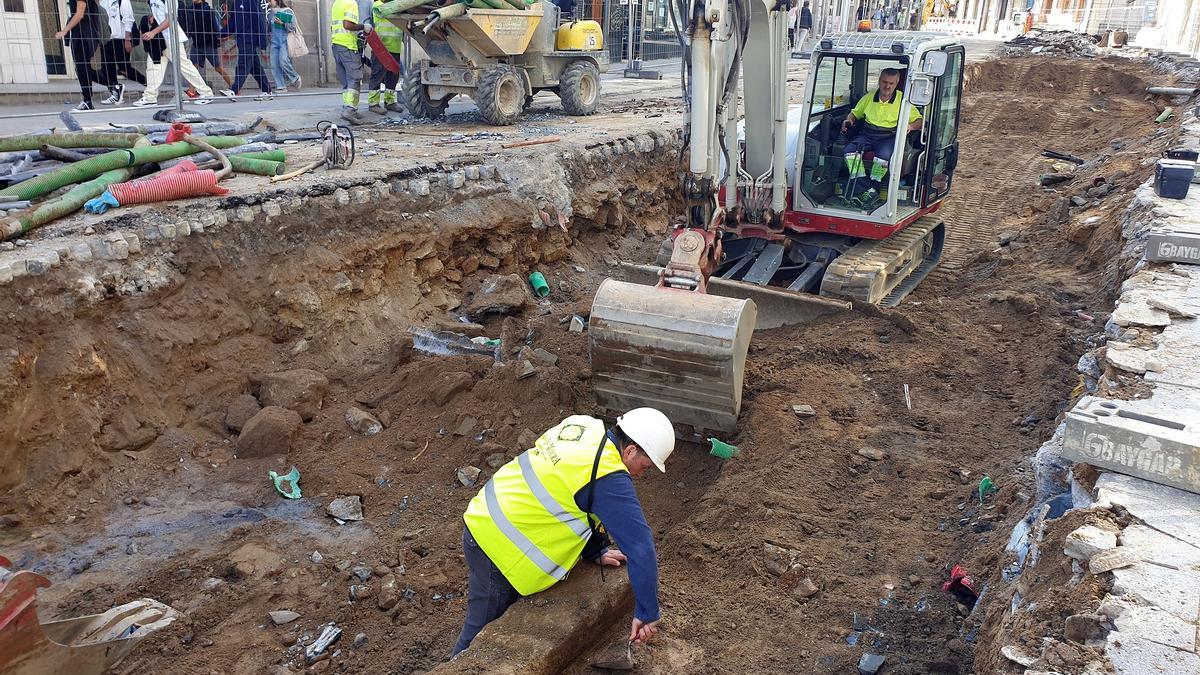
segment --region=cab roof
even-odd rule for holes
[[[849,32],[832,34],[821,39],[818,46],[820,51],[824,52],[869,54],[876,55],[903,54],[911,56],[928,47],[939,47],[956,43],[951,34],[944,32],[914,31],[872,31],[870,32]]]

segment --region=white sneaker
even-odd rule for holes
[[[81,101],[78,105],[73,108],[74,111],[87,111],[94,110],[94,105],[87,101]]]
[[[288,89],[286,87],[282,88],[277,88],[271,92],[273,95],[278,94],[284,94],[288,93]]]
[[[302,87],[302,80],[299,74],[292,84],[296,90],[300,90]]]
[[[210,97],[200,97],[191,102],[196,105],[208,105],[214,100]]]
[[[236,93],[229,89],[223,89],[218,91],[220,95],[229,99],[232,101],[236,101]]]
[[[123,102],[124,84],[118,84],[110,89],[110,96],[102,101],[100,102],[104,105],[110,105],[119,104]]]
[[[143,98],[137,100],[132,103],[132,106],[137,107],[144,107],[149,106],[156,105],[157,101],[151,101]]]
[[[271,92],[266,92],[254,97],[254,101],[268,101],[273,100],[273,96]]]

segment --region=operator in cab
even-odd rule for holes
[[[602,566],[627,566],[635,603],[628,641],[641,643],[656,634],[659,620],[658,565],[653,536],[631,481],[653,467],[662,473],[676,441],[673,426],[662,411],[645,407],[628,411],[608,430],[602,420],[575,414],[544,433],[530,449],[500,468],[469,504],[464,515],[463,551],[469,571],[466,619],[452,655],[464,651],[484,626],[499,617],[520,597],[538,593],[563,579],[582,557]]]
[[[887,173],[894,148],[896,129],[904,103],[903,91],[899,90],[900,70],[893,68],[886,68],[880,73],[877,90],[868,93],[860,99],[843,122],[841,132],[846,135],[857,122],[864,122],[844,149],[844,156],[852,183],[868,175],[862,155],[869,151],[874,152],[874,158],[869,172],[871,183],[881,183]],[[910,104],[908,131],[921,129],[923,122],[922,115],[918,108]],[[867,198],[873,202],[878,193],[873,185],[867,192],[857,198],[860,202]]]

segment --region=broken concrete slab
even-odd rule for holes
[[[1193,492],[1200,492],[1200,429],[1193,417],[1174,412],[1164,412],[1144,402],[1106,400],[1093,397],[1083,397],[1067,415],[1063,446],[1063,456],[1068,459],[1119,472]]]
[[[1110,365],[1118,369],[1137,374],[1143,374],[1147,372],[1157,372],[1163,369],[1162,364],[1154,351],[1136,348],[1119,342],[1110,342],[1105,349],[1105,361]]]
[[[488,673],[499,675],[549,675],[561,672],[586,649],[594,646],[596,638],[618,620],[625,619],[632,608],[633,598],[627,575],[621,571],[607,572],[607,581],[601,583],[599,566],[582,564],[572,571],[568,579],[537,595],[519,600],[499,619],[487,625],[467,649],[453,661],[441,665],[430,672],[442,675]]]
[[[1200,548],[1147,526],[1135,523],[1125,528],[1120,535],[1121,549],[1127,548],[1136,552],[1141,559],[1163,566],[1168,566],[1183,570],[1191,569],[1200,571]]]
[[[1088,562],[1088,570],[1093,576],[1141,562],[1143,558],[1136,548],[1128,546],[1118,546],[1118,547],[1100,552],[1093,556]]]
[[[1176,649],[1134,637],[1123,635],[1119,632],[1113,632],[1109,634],[1106,646],[1106,654],[1110,660],[1115,671],[1124,675],[1163,675],[1167,673],[1200,673],[1200,658],[1195,654],[1180,651]]]
[[[1158,298],[1149,298],[1146,303],[1152,308],[1160,310],[1168,313],[1172,318],[1195,319],[1198,315],[1181,304],[1172,302]]]
[[[1193,546],[1200,547],[1200,499],[1199,495],[1117,473],[1104,472],[1097,480],[1095,488],[1096,496],[1096,506],[1105,507],[1120,506],[1152,528]]]
[[[1111,619],[1116,630],[1124,637],[1133,637],[1191,652],[1196,650],[1196,625],[1160,609],[1128,602],[1121,598],[1109,596],[1098,611]]]
[[[1148,563],[1143,563],[1113,571],[1114,581],[1112,589],[1112,595],[1135,598],[1144,604],[1161,609],[1186,621],[1195,623],[1200,616],[1200,587],[1196,573],[1192,571],[1173,570]]]
[[[1159,327],[1170,325],[1171,319],[1166,312],[1151,307],[1143,301],[1133,300],[1122,300],[1112,315],[1112,321],[1122,327],[1138,326]]]

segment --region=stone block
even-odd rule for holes
[[[371,199],[371,189],[364,187],[356,187],[351,190],[350,195],[352,201],[357,204],[365,204]]]
[[[265,215],[270,218],[282,215],[282,208],[280,204],[273,200],[262,203],[262,208]]]
[[[176,223],[176,228],[178,236],[189,236],[192,232],[192,227],[188,221],[184,220]]]
[[[430,181],[427,179],[412,179],[410,186],[411,191],[418,196],[428,196],[431,191]]]
[[[170,240],[175,238],[179,235],[175,223],[161,223],[158,228],[161,239]]]
[[[123,260],[128,258],[129,254],[128,244],[122,236],[114,233],[100,238],[89,240],[96,258],[104,260]]]
[[[1200,264],[1200,227],[1193,225],[1167,225],[1153,228],[1150,232],[1146,243],[1145,258],[1152,262],[1177,262],[1195,264]]]
[[[1200,547],[1200,529],[1196,525],[1200,520],[1200,495],[1153,483],[1137,478],[1115,473],[1104,473],[1096,481],[1096,506],[1103,508],[1121,507],[1153,529],[1193,546]],[[1126,532],[1140,532],[1126,528]]]
[[[6,284],[12,281],[14,276],[11,270],[9,263],[0,263],[0,284]]]
[[[1085,525],[1068,534],[1064,542],[1064,555],[1085,563],[1100,552],[1115,548],[1117,544],[1117,533],[1091,525]]]
[[[1144,300],[1139,299],[1135,300],[1121,300],[1112,315],[1113,322],[1122,327],[1137,326],[1159,327],[1169,325],[1171,320],[1167,312],[1150,307]]]
[[[90,262],[95,257],[91,248],[86,242],[81,242],[73,245],[70,249],[70,257],[79,262]]]
[[[1064,458],[1194,492],[1200,492],[1200,425],[1195,416],[1171,412],[1148,411],[1134,402],[1105,400],[1094,397],[1083,397],[1067,415],[1063,445]]]
[[[469,166],[464,168],[464,173],[466,180],[474,181],[480,179],[480,166]]]
[[[333,194],[336,203],[340,206],[344,206],[350,204],[350,194],[343,188],[336,188]]]
[[[463,172],[459,171],[448,173],[445,176],[446,183],[449,188],[454,189],[462,188],[465,184],[466,178]]]
[[[128,249],[130,254],[140,253],[141,249],[141,242],[139,237],[137,234],[130,232],[123,232],[122,235],[127,243]]]

